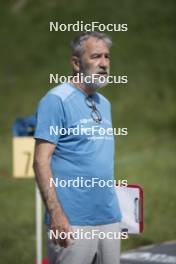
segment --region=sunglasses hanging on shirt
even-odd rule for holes
[[[90,96],[86,96],[85,99],[85,101],[88,107],[91,108],[92,111],[91,114],[92,119],[96,122],[99,123],[102,121],[102,117],[100,113],[96,107],[96,105],[93,99],[92,100],[92,96],[88,95]]]

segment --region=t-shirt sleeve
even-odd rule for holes
[[[61,99],[57,96],[52,94],[48,94],[42,98],[38,105],[38,106],[36,114],[36,127],[34,137],[36,139],[42,139],[50,142],[55,144],[56,145],[58,141],[60,136],[59,133],[55,132],[64,127],[64,114],[63,107]]]

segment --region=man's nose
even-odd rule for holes
[[[108,66],[108,60],[104,57],[103,56],[100,60],[99,65],[101,68],[107,68]]]

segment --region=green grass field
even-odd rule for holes
[[[128,23],[128,33],[112,33],[113,43],[111,58],[112,58],[112,73],[118,75],[128,75],[128,85],[112,85],[100,91],[112,101],[113,127],[128,127],[128,136],[116,138],[115,176],[119,179],[128,179],[129,184],[140,184],[144,189],[145,201],[144,205],[145,213],[145,232],[139,236],[132,236],[122,243],[122,251],[140,246],[176,239],[176,229],[175,225],[176,211],[176,194],[175,190],[176,180],[176,164],[175,160],[176,152],[176,109],[175,105],[176,93],[175,63],[176,59],[174,40],[175,36],[174,16],[176,4],[174,0],[166,2],[161,0],[152,1],[122,0],[117,1],[113,0],[106,2],[95,0],[92,6],[88,1],[73,0],[71,5],[69,1],[21,1],[15,1],[2,1],[0,12],[1,37],[0,46],[0,55],[1,59],[0,68],[1,103],[0,128],[0,152],[1,156],[0,169],[0,241],[1,263],[28,264],[35,262],[35,190],[34,179],[23,179],[17,180],[12,178],[12,143],[11,127],[16,117],[24,117],[32,114],[40,97],[53,85],[49,85],[49,73],[57,73],[64,75],[70,75],[69,56],[69,42],[73,36],[73,32],[49,32],[49,21],[61,21],[66,24],[79,20],[84,20],[84,22],[97,21],[104,23]]]

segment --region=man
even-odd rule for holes
[[[52,236],[52,240],[48,238],[48,256],[50,264],[89,264],[93,263],[110,264],[114,264],[119,263],[120,253],[120,239],[108,239],[106,234],[120,232],[120,225],[121,215],[117,198],[114,186],[109,187],[105,184],[108,181],[113,181],[114,175],[114,140],[113,135],[103,135],[102,131],[107,131],[108,128],[112,129],[111,118],[111,107],[109,101],[103,96],[97,92],[97,89],[106,85],[110,66],[109,49],[111,45],[111,40],[104,34],[97,32],[84,32],[75,37],[71,44],[72,52],[71,62],[74,76],[81,74],[84,78],[78,82],[73,78],[71,82],[62,84],[50,90],[42,99],[39,104],[37,112],[37,124],[35,134],[36,142],[34,160],[34,167],[36,178],[47,212],[45,221],[49,229],[60,234],[70,234],[70,236]],[[73,236],[76,231],[82,232],[84,237],[77,239]],[[76,179],[80,186],[72,184]],[[60,185],[53,184],[58,178]],[[74,133],[74,128],[78,128],[78,133]],[[54,133],[55,129],[59,129],[59,133]],[[94,237],[87,236],[94,233]],[[104,83],[100,80],[104,78]],[[101,238],[104,233],[104,239]]]

